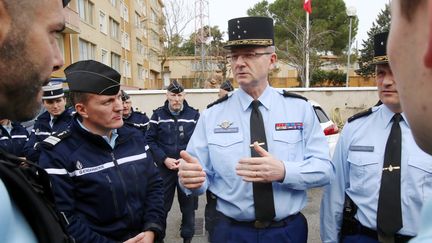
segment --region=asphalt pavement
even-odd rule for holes
[[[319,230],[319,209],[321,198],[322,192],[321,188],[313,189],[308,191],[308,205],[302,212],[307,219],[308,223],[308,243],[320,243]],[[181,213],[178,204],[177,199],[176,201],[177,196],[176,196],[171,210],[168,217],[167,224],[167,229],[166,234],[165,243],[183,243],[182,239],[180,236],[179,229],[181,222]],[[207,243],[207,235],[204,228],[204,209],[206,202],[205,195],[199,196],[199,207],[196,213],[196,220],[195,235],[193,239],[192,238],[192,243]]]

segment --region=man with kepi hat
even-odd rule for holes
[[[402,109],[398,92],[392,70],[389,65],[386,50],[388,31],[374,35],[374,56],[371,64],[375,66],[378,92],[380,102],[375,106],[353,116],[346,122],[338,141],[333,158],[336,171],[335,180],[329,185],[325,187],[321,207],[321,242],[368,242],[373,243],[384,242],[408,242],[418,231],[420,220],[420,211],[426,198],[432,196],[432,184],[424,178],[431,176],[427,169],[432,167],[432,157],[424,152],[416,145],[409,125]]]
[[[136,128],[141,131],[142,131],[144,137],[146,133],[147,132],[149,123],[149,119],[146,114],[147,113],[136,111],[132,108],[132,101],[129,94],[123,90],[121,90],[122,99],[123,103],[123,119],[124,123]]]
[[[77,242],[121,242],[129,240],[133,242],[152,242],[163,237],[163,218],[164,220],[162,181],[144,138],[141,133],[137,133],[135,128],[123,126],[122,113],[123,109],[120,90],[120,74],[110,67],[92,60],[88,60],[75,63],[66,68],[65,72],[76,114],[69,129],[61,133],[55,134],[43,141],[43,148],[40,159],[40,164],[50,175],[58,208],[66,218],[68,223],[67,229]]]
[[[215,195],[217,201],[216,206],[217,213],[211,242],[307,242],[307,221],[300,211],[305,207],[307,200],[307,189],[322,186],[328,184],[333,175],[333,166],[330,160],[328,144],[312,107],[306,99],[298,95],[276,90],[269,85],[268,74],[275,65],[277,60],[274,43],[273,19],[266,17],[245,17],[228,20],[228,33],[229,39],[225,48],[229,51],[227,59],[239,88],[212,105],[203,112],[187,147],[181,154],[184,161],[180,164],[179,179],[187,194],[200,195],[208,189]]]
[[[66,108],[66,99],[63,88],[63,83],[58,81],[50,81],[47,85],[42,87],[43,94],[42,96],[43,106],[46,111],[39,115],[36,120],[28,140],[24,147],[24,151],[25,157],[29,160],[36,162],[38,161],[40,152],[38,146],[40,142],[41,142],[53,133],[63,131],[67,129],[71,122],[73,114],[73,108]]]
[[[178,178],[177,174],[180,161],[180,151],[185,149],[194,130],[197,121],[199,117],[199,112],[188,104],[185,98],[185,92],[183,86],[174,79],[167,88],[165,104],[153,111],[153,114],[150,120],[150,126],[147,132],[147,140],[160,170],[164,183],[164,199],[165,217],[167,217],[173,202],[176,189],[178,200],[182,214],[182,218],[180,230],[180,234],[185,243],[190,242],[194,235],[195,213],[198,203],[198,198],[195,196],[186,196],[182,190],[178,187]]]

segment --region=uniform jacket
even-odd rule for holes
[[[335,180],[329,185],[325,187],[321,207],[321,238],[323,242],[338,242],[342,219],[345,194],[349,196],[358,207],[355,217],[363,226],[376,230],[377,210],[386,143],[393,123],[392,118],[395,114],[383,104],[372,108],[369,115],[360,117],[345,124],[334,153],[333,160],[336,170]],[[401,203],[403,226],[398,233],[404,235],[413,236],[417,234],[420,218],[420,211],[425,201],[432,198],[432,157],[421,150],[415,143],[411,130],[403,113],[402,114],[403,119],[400,123],[402,135],[401,168]]]
[[[185,149],[194,130],[199,117],[199,111],[188,105],[186,101],[183,102],[183,109],[178,116],[172,115],[168,107],[168,101],[165,101],[165,105],[154,110],[150,122],[150,126],[146,137],[155,159],[159,164],[163,164],[164,160],[168,157],[178,159],[180,151]]]
[[[71,235],[79,242],[101,242],[124,241],[143,231],[151,229],[161,237],[164,231],[162,227],[164,218],[162,180],[145,143],[145,138],[133,128],[127,126],[117,129],[118,136],[113,150],[101,136],[90,133],[82,128],[75,117],[70,130],[56,135],[63,140],[50,149],[49,141],[57,141],[52,136],[44,141],[39,163],[50,174],[56,201],[59,210],[65,214],[69,222],[68,229]]]
[[[28,138],[28,133],[26,129],[19,123],[15,122],[12,122],[11,125],[12,125],[12,129],[9,135],[8,131],[4,128],[4,127],[0,125],[0,148],[7,152],[15,155],[20,157],[24,156],[24,146]]]
[[[273,193],[276,213],[275,220],[280,220],[297,213],[305,207],[307,200],[306,190],[310,188],[327,185],[334,174],[333,167],[329,157],[329,150],[327,142],[315,113],[310,103],[300,98],[287,97],[281,92],[268,85],[258,100],[263,104],[259,107],[264,121],[268,152],[283,163],[285,168],[285,178],[279,182],[273,182]],[[240,221],[250,221],[255,220],[255,214],[252,183],[245,181],[236,174],[236,167],[241,158],[251,157],[250,123],[251,105],[253,98],[242,89],[238,89],[222,101],[205,110],[202,114],[187,147],[187,151],[193,156],[198,158],[206,174],[206,180],[202,187],[195,190],[185,190],[186,193],[201,194],[207,189],[217,196],[217,210],[230,217]]]
[[[57,132],[66,130],[70,124],[73,116],[73,110],[69,108],[70,109],[66,109],[61,115],[60,114],[54,123],[51,129],[50,122],[51,120],[50,113],[47,111],[38,116],[28,140],[24,147],[24,151],[27,159],[36,162],[38,161],[40,152],[37,147],[37,144],[42,141],[49,136],[54,132]]]
[[[149,121],[149,119],[145,113],[134,111],[131,108],[131,112],[129,117],[127,118],[123,118],[124,122],[142,131],[143,131],[144,136],[145,135],[148,129]]]

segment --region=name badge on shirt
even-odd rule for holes
[[[350,151],[354,151],[367,152],[373,152],[374,150],[374,146],[365,146],[355,145],[351,145],[349,148]]]
[[[288,123],[276,123],[275,125],[275,129],[276,131],[289,130],[303,130],[303,123],[301,122],[290,122]]]
[[[234,123],[229,121],[228,121],[224,121],[220,124],[218,124],[219,128],[215,128],[214,131],[214,133],[238,133],[239,129],[238,127],[232,127],[230,126]]]

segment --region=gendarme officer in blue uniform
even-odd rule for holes
[[[161,177],[143,137],[141,133],[137,133],[135,128],[123,125],[122,114],[123,110],[119,83],[121,78],[119,73],[113,69],[99,62],[89,60],[75,63],[66,68],[65,71],[76,113],[71,125],[70,129],[53,135],[43,141],[40,164],[50,175],[58,208],[68,220],[67,230],[79,242],[123,242],[129,240],[133,242],[151,242],[163,238],[164,229],[163,190]]]
[[[217,198],[217,207],[218,215],[214,227],[212,242],[307,242],[307,223],[305,218],[300,212],[307,203],[306,189],[326,185],[334,175],[333,166],[329,157],[329,148],[316,116],[310,104],[301,96],[280,91],[269,86],[268,74],[277,61],[274,44],[273,19],[265,17],[247,17],[229,20],[228,25],[229,40],[226,48],[230,51],[228,58],[234,77],[240,87],[230,95],[224,97],[203,112],[186,150],[181,152],[182,158],[179,173],[179,179],[187,192],[196,195],[203,194],[208,188]]]
[[[40,152],[38,146],[39,143],[55,132],[66,130],[70,124],[72,119],[72,109],[66,107],[66,100],[63,89],[63,83],[53,81],[42,87],[43,93],[42,100],[46,111],[38,116],[24,149],[26,159],[36,162],[38,161]]]
[[[167,88],[166,100],[164,106],[160,107],[154,111],[150,121],[150,127],[147,133],[147,140],[155,159],[159,166],[160,172],[164,182],[165,207],[166,217],[172,206],[176,188],[180,209],[182,213],[182,220],[180,232],[185,243],[190,242],[194,234],[195,216],[195,211],[198,205],[198,198],[195,196],[186,196],[184,192],[179,188],[177,174],[179,165],[180,151],[185,149],[194,130],[199,117],[199,112],[187,103],[183,86],[174,80]]]
[[[25,157],[23,148],[28,138],[28,133],[26,129],[18,122],[13,122],[8,119],[0,119],[0,148],[4,151],[12,154],[19,157]]]
[[[418,233],[420,219],[420,211],[426,199],[432,199],[432,157],[421,150],[414,141],[410,127],[402,110],[396,85],[386,54],[387,32],[378,34],[374,37],[375,51],[373,62],[376,66],[376,76],[379,98],[382,103],[350,118],[344,127],[335,150],[333,160],[336,170],[336,178],[330,185],[325,187],[321,208],[321,238],[323,242],[348,242],[353,243],[406,242]]]
[[[123,119],[125,123],[136,128],[141,131],[142,131],[144,136],[145,136],[146,132],[147,132],[149,123],[149,119],[145,113],[134,111],[132,107],[132,101],[129,95],[125,91],[121,90],[123,105]]]

